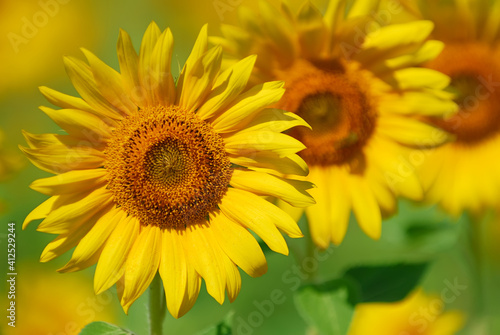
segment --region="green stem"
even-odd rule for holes
[[[149,293],[149,307],[150,329],[150,335],[163,335],[162,327],[166,312],[166,304],[161,278],[157,273],[150,286]]]

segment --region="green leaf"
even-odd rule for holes
[[[212,326],[209,328],[198,334],[200,335],[231,335],[232,333],[232,328],[234,312],[230,311],[224,318],[223,320],[216,325]]]
[[[353,301],[356,300],[352,286],[346,281],[341,279],[331,281],[317,285],[315,284],[303,286],[297,291],[294,297],[298,311],[310,326],[317,330],[320,334],[327,335],[343,335],[347,333],[354,311]]]
[[[358,303],[379,302],[395,302],[403,299],[417,286],[428,266],[428,263],[417,263],[413,264],[400,264],[384,266],[367,266],[351,268],[344,274],[344,278],[351,281],[358,287],[359,293],[359,299]]]
[[[105,322],[97,321],[99,322],[94,322],[87,325],[83,328],[79,335],[134,335],[134,333],[130,331],[124,329],[112,324]]]

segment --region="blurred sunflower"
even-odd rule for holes
[[[500,57],[500,1],[483,1],[468,0],[464,1],[420,1],[413,11],[420,17],[430,18],[435,22],[436,28],[433,37],[445,43],[444,52],[425,66],[442,72],[451,77],[450,89],[456,96],[456,101],[460,107],[459,113],[443,118],[430,118],[432,122],[453,135],[455,140],[437,149],[427,159],[421,170],[421,177],[425,187],[429,189],[428,196],[430,201],[437,202],[448,212],[453,215],[459,215],[464,209],[477,213],[488,207],[497,206],[500,200],[500,176],[497,172],[500,168]]]
[[[464,318],[463,314],[457,311],[443,311],[444,303],[439,297],[425,294],[422,290],[419,289],[400,302],[392,303],[369,303],[357,305],[348,335],[382,334],[387,335],[408,335],[412,334],[429,335],[452,335],[457,333],[463,326],[464,322]]]
[[[32,88],[45,78],[53,79],[55,74],[59,70],[57,62],[52,62],[62,54],[75,50],[80,44],[91,45],[96,39],[96,22],[93,18],[93,13],[90,6],[87,2],[77,1],[35,0],[18,1],[14,0],[1,0],[0,5],[0,33],[4,38],[4,42],[0,44],[0,63],[9,65],[0,67],[0,75],[3,79],[0,83],[0,94],[26,87]]]
[[[422,200],[423,190],[408,157],[420,146],[436,146],[447,140],[447,136],[433,127],[415,119],[414,115],[440,115],[457,109],[451,99],[452,95],[441,90],[449,84],[448,77],[436,71],[415,67],[435,57],[442,49],[442,42],[426,40],[434,26],[429,20],[380,27],[370,15],[378,10],[378,1],[359,0],[347,8],[346,1],[331,1],[324,16],[309,2],[305,2],[296,16],[283,1],[280,11],[266,1],[260,1],[260,14],[242,6],[240,13],[241,27],[223,25],[221,29],[224,37],[213,37],[211,41],[222,46],[232,56],[225,61],[230,65],[241,57],[256,53],[258,57],[252,81],[284,80],[286,91],[284,97],[276,106],[294,113],[305,119],[314,129],[292,129],[290,134],[304,143],[308,148],[299,154],[310,167],[309,180],[319,186],[312,191],[317,204],[306,209],[312,237],[318,246],[326,248],[332,240],[337,245],[344,239],[352,209],[364,232],[376,240],[381,235],[381,219],[397,210],[396,197],[401,195],[413,200]],[[304,211],[284,205],[297,219]]]
[[[7,335],[41,335],[54,334],[77,335],[86,324],[94,321],[117,322],[115,310],[111,309],[112,296],[109,292],[96,297],[91,289],[87,287],[85,279],[81,276],[75,275],[63,278],[58,274],[45,272],[37,268],[34,264],[25,263],[18,265],[19,273],[16,284],[19,289],[16,291],[15,305],[18,318],[14,327],[8,326],[9,319],[0,326],[0,333]],[[6,293],[2,297],[3,306],[9,306]]]
[[[315,202],[306,191],[311,183],[278,177],[283,173],[307,175],[307,166],[294,154],[305,147],[299,141],[280,132],[299,125],[308,126],[299,116],[265,108],[279,101],[284,92],[283,82],[268,82],[245,90],[255,60],[253,56],[243,59],[224,72],[220,71],[222,52],[220,47],[208,48],[206,26],[202,29],[176,84],[170,71],[173,45],[173,38],[169,28],[162,32],[154,22],[145,33],[138,56],[128,34],[121,30],[118,45],[118,55],[121,74],[110,68],[89,51],[83,50],[89,63],[70,57],[65,58],[66,69],[76,89],[83,99],[66,95],[45,87],[40,89],[49,101],[63,109],[40,108],[68,134],[24,134],[30,148],[21,148],[34,165],[57,176],[33,181],[32,188],[51,197],[28,215],[23,226],[36,219],[44,219],[36,230],[60,235],[44,249],[41,262],[52,259],[76,246],[71,259],[59,272],[77,271],[97,262],[94,284],[96,295],[117,283],[123,308],[127,312],[130,306],[147,288],[158,270],[164,283],[168,309],[175,318],[180,317],[192,307],[197,298],[203,277],[209,294],[222,304],[226,289],[231,302],[240,291],[241,280],[237,265],[252,277],[261,276],[267,269],[265,257],[258,243],[247,228],[260,236],[273,251],[288,254],[287,245],[278,228],[293,238],[303,236],[290,216],[260,196],[275,196],[295,206],[306,206]]]

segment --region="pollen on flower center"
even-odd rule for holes
[[[478,143],[500,133],[500,114],[497,109],[500,104],[500,89],[496,84],[500,79],[500,64],[489,46],[478,43],[449,43],[439,57],[428,64],[428,67],[442,72],[450,76],[452,89],[456,95],[455,102],[459,105],[460,109],[458,113],[446,119],[431,119],[432,122],[441,128],[455,135],[457,143],[467,145]]]
[[[141,110],[127,118],[116,128],[105,152],[107,160],[105,166],[109,173],[108,186],[113,192],[116,204],[129,214],[138,218],[142,225],[152,224],[164,228],[183,228],[192,223],[196,223],[206,218],[210,212],[214,211],[227,190],[231,175],[230,162],[225,152],[223,140],[210,126],[195,115],[175,106],[165,107],[160,106]]]
[[[299,128],[291,130],[291,135],[303,142],[307,148],[299,154],[311,165],[320,165],[325,166],[345,163],[361,156],[363,147],[373,132],[375,126],[376,114],[371,100],[363,88],[363,79],[350,72],[342,65],[333,61],[328,63],[324,62],[313,63],[301,61],[285,74],[287,86],[287,90],[281,102],[281,108],[297,113],[311,125],[312,130]]]

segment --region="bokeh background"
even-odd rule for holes
[[[33,166],[19,153],[18,144],[24,144],[21,129],[34,133],[59,132],[58,127],[37,108],[41,105],[49,105],[38,91],[39,86],[47,86],[68,94],[77,94],[65,73],[62,57],[68,55],[83,57],[79,49],[83,47],[92,51],[108,64],[117,69],[116,43],[120,27],[128,31],[137,49],[147,25],[153,20],[162,28],[170,27],[174,35],[173,74],[177,74],[184,63],[202,25],[208,22],[210,34],[218,34],[220,23],[235,23],[239,5],[256,6],[253,0],[149,0],[143,1],[119,0],[0,0],[0,170],[3,175],[0,186],[0,252],[2,264],[7,264],[7,232],[9,222],[16,222],[17,326],[15,330],[8,326],[4,315],[7,301],[6,270],[1,273],[1,334],[75,334],[83,324],[99,320],[109,321],[140,334],[147,333],[147,295],[143,295],[131,308],[128,317],[122,312],[114,288],[98,297],[92,293],[94,266],[81,272],[61,275],[55,272],[71,257],[69,253],[48,263],[40,264],[38,260],[43,249],[55,236],[37,232],[35,223],[22,232],[21,226],[26,215],[47,197],[29,189],[31,181],[49,175]],[[307,237],[300,240],[288,240],[291,251],[290,257],[266,252],[270,270],[261,278],[253,279],[242,273],[242,290],[236,302],[219,305],[203,289],[192,311],[178,321],[167,315],[164,326],[166,334],[201,334],[225,317],[230,310],[234,310],[233,329],[237,334],[306,334],[308,327],[295,308],[293,296],[299,284],[307,280],[313,273],[323,280],[333,279],[352,265],[387,265],[402,262],[430,262],[420,285],[425,292],[439,295],[453,283],[459,283],[460,287],[444,306],[445,310],[457,310],[465,313],[466,325],[460,334],[474,334],[496,319],[500,303],[500,290],[498,286],[500,255],[500,231],[492,214],[481,219],[480,229],[474,229],[481,243],[471,244],[471,217],[451,218],[436,208],[402,201],[397,216],[384,222],[381,241],[372,241],[362,233],[355,222],[351,222],[345,241],[338,247],[333,247],[312,261],[305,258],[311,246],[303,218],[300,224]],[[259,307],[271,298],[276,290],[283,292],[283,299],[270,310],[262,311]],[[312,1],[323,10],[327,0]],[[297,6],[303,1],[293,0],[292,5]],[[482,311],[480,318],[474,317],[478,310]],[[428,322],[435,317],[431,311]]]

